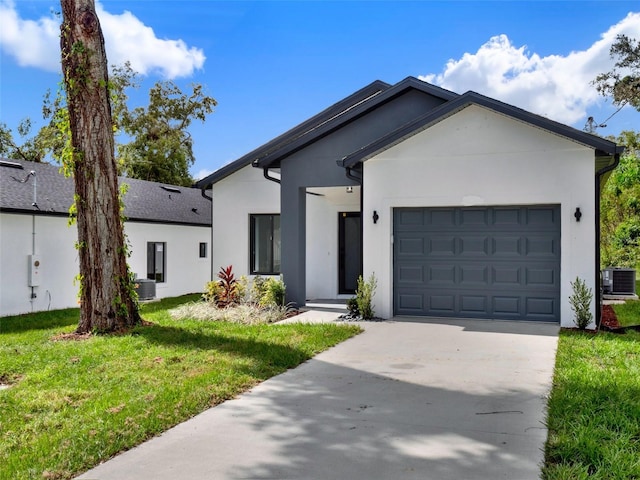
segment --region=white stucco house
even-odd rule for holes
[[[77,307],[77,285],[73,282],[78,272],[78,257],[75,245],[77,238],[77,227],[68,225],[69,208],[73,201],[73,180],[62,175],[58,166],[48,164],[0,159],[0,316],[71,307]],[[128,184],[128,191],[125,196],[125,231],[131,250],[129,265],[148,293],[151,278],[155,283],[155,299],[202,291],[204,284],[211,279],[211,202],[200,189],[176,186],[120,177],[119,182]]]
[[[375,297],[376,314],[388,318],[394,315],[547,321],[573,327],[570,282],[580,276],[595,293],[593,315],[599,320],[598,296],[599,288],[599,193],[608,173],[616,166],[622,149],[614,143],[473,92],[460,95],[410,77],[394,85],[376,81],[197,183],[201,189],[212,188],[214,241],[212,252],[214,265],[233,265],[237,274],[283,275],[289,301],[301,306],[312,299],[332,299],[352,296],[358,274],[375,275],[378,285]]]

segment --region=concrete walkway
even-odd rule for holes
[[[472,320],[414,321],[398,318],[394,321],[362,323],[365,332],[323,353],[299,367],[271,379],[234,400],[230,400],[109,461],[78,478],[95,480],[258,479],[453,479],[539,479],[546,429],[544,424],[546,397],[550,390],[558,332],[558,325]]]

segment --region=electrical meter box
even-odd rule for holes
[[[41,260],[39,255],[29,255],[28,258],[29,262],[28,277],[29,287],[35,287],[40,285],[41,267]]]

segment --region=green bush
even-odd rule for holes
[[[354,316],[358,316],[360,312],[359,311],[357,299],[355,297],[351,297],[353,298],[348,299],[346,305],[347,309],[350,314]]]
[[[285,300],[286,286],[282,280],[271,277],[265,280],[262,284],[262,295],[260,296],[259,303],[262,306],[269,306],[273,305],[278,306],[284,306]]]
[[[569,298],[572,309],[575,315],[574,322],[580,330],[584,330],[590,324],[593,317],[591,310],[591,303],[593,296],[592,290],[586,286],[586,283],[577,276],[575,281],[570,283],[574,293]]]
[[[222,290],[222,288],[219,281],[210,281],[205,284],[204,292],[202,296],[203,300],[210,303],[217,304],[219,296]]]
[[[375,314],[374,307],[372,303],[373,298],[377,285],[377,281],[374,274],[371,274],[368,280],[364,281],[363,277],[360,275],[357,280],[356,301],[358,309],[362,318],[368,320],[373,318]]]

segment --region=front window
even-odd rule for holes
[[[166,242],[147,242],[147,278],[153,280],[157,283],[162,283],[166,281]]]
[[[280,261],[280,252],[281,248],[280,233],[280,214],[251,214],[250,219],[250,273],[270,275],[279,274],[281,266]]]

